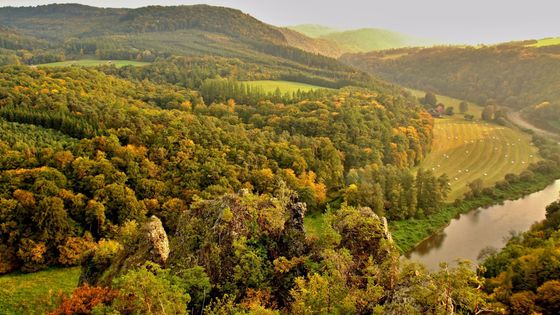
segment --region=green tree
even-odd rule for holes
[[[464,113],[468,112],[469,106],[469,105],[466,101],[462,101],[459,105],[459,107],[460,113],[464,114]]]
[[[481,114],[481,116],[482,120],[487,121],[491,121],[494,119],[495,107],[496,106],[490,105],[486,105]]]
[[[447,108],[446,106],[445,113],[445,114],[450,116],[454,115],[454,107],[450,106],[448,106]]]
[[[122,276],[114,280],[113,284],[113,288],[119,290],[119,295],[113,302],[111,308],[117,311],[136,314],[186,314],[186,308],[187,304],[190,300],[190,296],[182,290],[181,284],[181,280],[177,277],[170,275],[168,271],[160,268],[157,264],[151,263],[147,263],[137,270],[130,270]]]
[[[435,107],[437,104],[437,99],[436,95],[432,92],[426,92],[426,93],[423,99],[423,103],[432,107]]]

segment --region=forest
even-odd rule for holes
[[[560,173],[560,154],[555,144],[536,136],[532,139],[543,157],[521,176],[510,174],[493,188],[472,182],[471,191],[453,204],[447,204],[451,178],[420,167],[433,145],[435,118],[426,111],[430,108],[399,86],[384,82],[341,61],[294,47],[285,32],[237,10],[203,5],[130,9],[104,9],[72,4],[0,9],[0,276],[80,268],[78,284],[70,294],[53,292],[34,306],[49,314],[500,314],[529,310],[546,314],[557,314],[558,203],[549,206],[546,221],[538,224],[529,232],[512,238],[503,252],[488,252],[483,267],[467,261],[430,271],[420,264],[400,261],[401,250],[389,230],[396,223],[420,222],[449,213],[450,207],[498,196],[523,178],[529,181]],[[139,66],[76,66],[48,67],[41,64],[84,59],[145,61]],[[314,89],[270,92],[248,82],[261,80],[283,80],[314,85]],[[543,117],[557,111],[534,94],[531,99],[542,104],[531,113]],[[323,219],[321,235],[310,233],[305,223],[310,216]],[[499,123],[500,111],[495,110],[487,123]],[[17,314],[29,309],[9,309]],[[302,34],[297,41],[308,41]]]
[[[559,130],[557,122],[560,118],[554,104],[558,103],[560,96],[557,86],[560,82],[560,71],[559,46],[554,45],[550,46],[532,47],[534,40],[501,44],[492,46],[468,47],[445,46],[429,48],[407,48],[359,54],[347,54],[340,58],[344,62],[368,70],[382,78],[407,86],[428,91],[433,91],[485,105],[497,106],[514,111],[524,109],[522,116],[539,127],[555,132]],[[544,102],[552,104],[549,110],[543,110]]]

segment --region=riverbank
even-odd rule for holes
[[[498,204],[507,200],[515,200],[545,188],[560,177],[560,172],[551,172],[547,174],[535,173],[533,179],[529,181],[525,180],[520,180],[503,187],[501,186],[495,187],[491,190],[491,194],[486,194],[468,199],[457,201],[453,203],[444,205],[439,212],[423,219],[417,219],[391,222],[390,225],[391,232],[397,246],[403,254],[410,251],[423,241],[435,233],[442,230],[449,225],[452,219],[461,214],[483,207],[487,207]]]

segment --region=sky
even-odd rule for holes
[[[388,29],[419,37],[453,43],[466,43],[470,44],[493,43],[514,40],[560,37],[560,1],[556,0],[375,0],[345,0],[341,1],[325,0],[200,0],[196,1],[182,0],[163,1],[159,0],[75,0],[71,1],[59,0],[0,0],[0,6],[27,6],[47,4],[54,2],[61,3],[79,3],[101,7],[138,7],[150,5],[207,4],[237,8],[263,21],[273,25],[282,26],[301,24],[320,24],[345,29],[350,29],[370,27]]]

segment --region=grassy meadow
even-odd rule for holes
[[[41,67],[58,67],[77,66],[92,67],[104,65],[114,65],[118,68],[126,66],[144,66],[149,64],[148,62],[144,62],[125,60],[110,60],[112,61],[107,60],[89,59],[85,59],[81,60],[70,60],[66,61],[35,65]]]
[[[34,273],[25,274],[21,273],[16,273],[0,276],[0,314],[44,314],[52,305],[61,292],[66,293],[70,293],[77,285],[80,272],[80,267],[72,268],[50,269]]]
[[[529,47],[543,47],[547,46],[560,45],[560,37],[555,37],[557,38],[547,38],[538,40],[537,43],[529,45]]]
[[[312,90],[321,89],[325,89],[324,87],[302,83],[297,82],[285,81],[263,80],[258,81],[245,81],[246,84],[257,87],[261,87],[267,93],[271,92],[275,92],[278,87],[282,93],[290,92],[289,93],[300,91],[305,92]]]
[[[492,186],[497,182],[503,179],[505,175],[510,173],[518,174],[524,171],[530,163],[536,162],[539,158],[536,147],[532,146],[530,136],[518,130],[507,127],[489,123],[479,120],[482,108],[473,103],[469,103],[469,113],[476,117],[474,121],[466,121],[461,113],[435,120],[433,145],[430,153],[421,164],[421,168],[433,170],[437,175],[445,174],[449,175],[451,191],[448,197],[448,201],[453,201],[469,190],[468,184],[479,178],[483,180],[485,186]],[[453,98],[437,95],[438,101],[447,106],[453,106],[457,112],[461,101]],[[425,92],[411,91],[415,96],[423,96]]]

